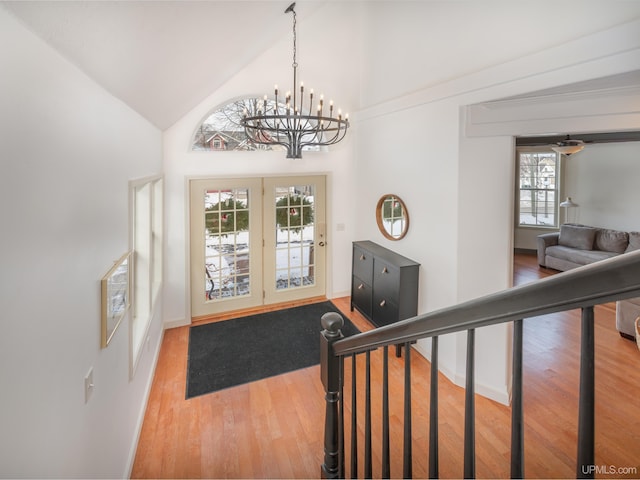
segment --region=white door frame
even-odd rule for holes
[[[194,284],[192,278],[192,254],[193,230],[191,210],[192,186],[197,181],[249,181],[257,179],[263,182],[277,178],[286,182],[290,179],[294,182],[302,178],[320,178],[322,194],[324,196],[322,208],[324,211],[319,232],[323,234],[321,238],[316,234],[316,243],[323,243],[321,260],[323,265],[323,271],[319,282],[322,288],[318,295],[325,296],[330,282],[328,273],[330,269],[327,260],[326,210],[328,206],[328,200],[326,193],[329,176],[326,172],[319,173],[318,172],[300,175],[269,175],[257,177],[249,176],[201,177],[185,177],[185,206],[187,221],[185,226],[187,242],[185,254],[187,268],[185,274],[187,288],[185,292],[185,298],[187,310],[187,323],[191,323],[193,318],[204,316],[216,315],[218,312],[202,315],[194,314],[191,295]],[[278,301],[292,301],[285,295],[278,295]],[[260,305],[273,304],[277,301],[271,301],[267,303],[263,301]],[[231,311],[236,309],[224,309],[219,312]],[[304,298],[310,298],[316,295],[312,293]],[[261,212],[261,221],[265,213]],[[264,237],[264,225],[261,230]],[[264,278],[264,267],[262,271]]]

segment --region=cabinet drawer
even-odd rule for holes
[[[372,291],[371,286],[357,277],[352,277],[352,302],[353,306],[358,308],[363,314],[369,318],[371,318],[372,312]]]
[[[373,273],[373,255],[367,251],[361,249],[357,247],[354,247],[353,252],[353,274],[361,279],[368,279],[369,283],[371,281]]]
[[[399,310],[397,305],[392,301],[376,295],[373,301],[373,322],[379,327],[397,322],[399,318]]]
[[[380,296],[397,303],[399,296],[399,290],[401,285],[400,278],[400,271],[397,267],[382,260],[376,258],[374,261],[374,274],[373,287],[376,293],[376,296]]]

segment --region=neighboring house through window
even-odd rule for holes
[[[217,136],[213,138],[213,149],[218,150],[225,149],[225,144],[221,138],[219,137],[221,136]]]
[[[240,122],[244,114],[253,115],[259,110],[264,109],[265,100],[252,97],[246,97],[228,102],[208,115],[195,131],[191,146],[192,151],[232,151],[285,150],[285,147],[278,145],[257,144],[251,141],[246,135]],[[275,104],[274,100],[266,100],[267,110],[273,111]],[[321,148],[317,146],[303,148],[304,152],[311,150],[317,151]],[[279,103],[278,108],[281,113],[286,111],[286,105]]]
[[[239,150],[243,151],[262,150],[272,150],[270,145],[259,145],[252,142],[246,136],[240,121],[245,112],[256,112],[263,101],[256,98],[244,98],[230,101],[223,106],[213,111],[202,123],[197,129],[192,140],[192,151],[228,151]]]

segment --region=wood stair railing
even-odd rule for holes
[[[523,320],[557,312],[578,309],[582,311],[576,478],[593,478],[595,449],[594,436],[595,413],[594,350],[594,305],[640,296],[640,251],[625,254],[497,293],[346,338],[340,333],[345,321],[335,311],[322,316],[321,351],[321,379],[326,391],[326,403],[324,461],[320,471],[324,478],[346,478],[344,426],[343,378],[345,358],[351,357],[352,371],[351,405],[356,405],[356,355],[366,355],[364,431],[364,459],[363,474],[366,479],[372,477],[370,363],[372,350],[383,347],[382,416],[382,478],[390,478],[388,376],[388,345],[403,344],[405,352],[403,462],[403,478],[412,478],[411,385],[411,343],[424,338],[432,338],[429,428],[429,477],[438,479],[438,336],[467,330],[467,343],[463,472],[464,478],[475,478],[475,387],[474,382],[475,332],[478,328],[513,321],[511,461],[511,478],[524,478],[524,429],[523,392]],[[356,423],[358,413],[354,407],[351,417],[351,453],[350,478],[357,478],[359,473],[357,460],[358,442]]]

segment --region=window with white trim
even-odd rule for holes
[[[548,149],[518,149],[517,155],[519,183],[518,184],[517,219],[519,226],[527,226],[547,228],[557,228],[559,224],[558,219],[558,205],[560,182],[560,155]]]
[[[130,182],[132,218],[132,238],[131,242],[133,252],[132,273],[132,312],[130,334],[131,362],[131,375],[133,376],[151,323],[162,283],[163,215],[163,181],[161,177],[155,177]]]

